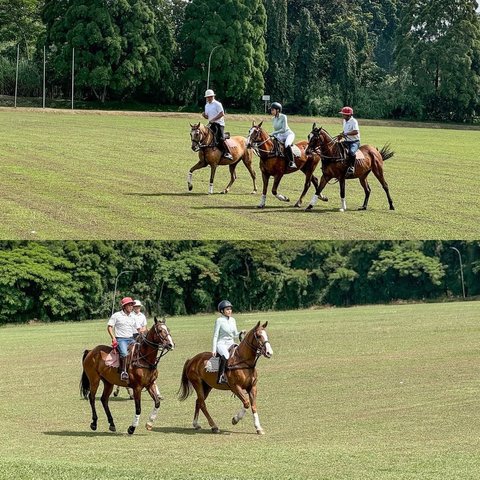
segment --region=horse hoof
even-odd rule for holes
[[[265,205],[259,205],[255,208],[260,209],[264,209],[265,207]]]
[[[201,430],[202,426],[201,428],[201,425],[197,424],[192,426],[194,427],[193,428],[196,430]]]
[[[110,424],[109,429],[111,432],[116,432],[116,428],[115,425],[111,425]]]
[[[220,193],[225,194],[226,194],[230,191],[227,189],[224,190]]]
[[[311,205],[309,204],[305,209],[306,212],[311,211],[313,209],[313,205]]]
[[[362,206],[358,208],[359,211],[366,210],[367,210],[367,207],[363,206]]]
[[[394,205],[390,206],[390,210],[395,210],[394,206],[392,206]]]
[[[233,417],[232,420],[232,424],[235,425],[240,421],[235,418],[237,417]]]
[[[218,427],[214,427],[210,430],[212,430],[212,433],[219,433],[220,431]]]
[[[152,431],[153,427],[153,425],[148,423],[147,422],[145,426],[146,430],[151,431]]]
[[[97,425],[93,423],[91,423],[90,426],[91,430],[96,431],[97,429]]]
[[[188,191],[192,191],[193,187],[193,185],[188,185]]]
[[[131,426],[130,426],[127,431],[129,435],[132,435],[134,433],[135,429],[135,427]]]
[[[320,196],[320,199],[325,202],[328,202],[328,197],[324,196]]]
[[[341,212],[345,212],[345,209],[341,208],[338,210]]]
[[[253,190],[251,193],[252,195],[257,194],[257,190]]]
[[[257,429],[257,434],[260,435],[264,435],[265,433],[263,429],[261,428],[259,429]]]
[[[300,202],[296,202],[294,206],[294,207],[299,208],[301,207],[301,203]]]
[[[114,391],[113,396],[116,397],[118,396],[119,392],[120,391]]]

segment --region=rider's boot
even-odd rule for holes
[[[292,152],[291,146],[289,146],[285,148],[285,153],[286,157],[288,160],[288,167],[292,169],[296,169],[297,167],[294,161],[293,154],[293,150]]]
[[[120,356],[120,368],[121,372],[120,379],[123,381],[128,381],[128,374],[125,369],[126,357],[124,357]]]
[[[354,153],[353,155],[349,153],[347,155],[347,161],[348,167],[346,172],[346,176],[349,177],[353,177],[354,175],[354,169],[355,159],[356,157]]]
[[[222,354],[219,358],[219,365],[217,381],[218,384],[227,384],[227,382],[225,374],[225,370],[227,362],[227,360]]]
[[[225,141],[223,141],[223,145],[224,151],[223,155],[226,159],[231,160],[233,160],[233,158],[231,154],[229,152],[227,147],[225,143]]]

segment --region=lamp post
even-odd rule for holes
[[[453,250],[457,252],[459,258],[460,268],[461,280],[463,297],[464,299],[466,298],[465,291],[464,279],[463,272],[463,266],[460,251],[455,247],[449,247]]]
[[[207,91],[209,88],[210,73],[211,59],[212,55],[215,50],[216,49],[220,47],[220,45],[216,45],[218,46],[213,47],[209,55],[208,65],[207,82]]]
[[[115,283],[112,301],[112,307],[111,314],[113,315],[115,307],[115,301],[117,288],[118,280],[120,276],[126,273],[130,273],[133,271],[125,270],[127,271],[122,271],[117,275],[115,279]]]

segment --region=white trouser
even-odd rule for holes
[[[285,133],[276,135],[276,139],[285,144],[285,147],[288,147],[292,145],[295,137],[295,134],[292,132],[288,133]]]
[[[229,358],[229,354],[228,350],[233,343],[217,343],[217,352],[218,354],[223,356],[228,359]]]

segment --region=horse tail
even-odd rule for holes
[[[83,369],[80,382],[80,393],[83,397],[83,398],[87,399],[90,391],[90,382],[85,372],[85,368],[83,366]],[[89,352],[89,350],[85,350],[82,357],[82,366],[85,359],[85,358]]]
[[[184,401],[188,398],[192,391],[192,386],[188,378],[187,373],[187,369],[191,359],[187,359],[184,365],[184,366],[181,379],[181,384],[177,393],[178,396],[180,401]]]
[[[386,143],[379,152],[383,160],[385,161],[393,157],[395,152],[390,149],[390,143]]]

